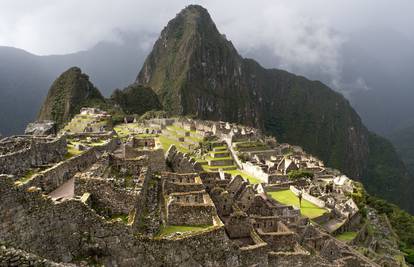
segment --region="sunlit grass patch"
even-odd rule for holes
[[[300,208],[302,215],[311,219],[314,218],[318,217],[322,215],[326,212],[327,212],[326,209],[322,208],[319,207],[306,200],[302,199],[302,203],[301,207],[300,207],[298,198],[292,191],[288,189],[289,190],[285,190],[269,192],[268,193],[270,196],[279,202],[283,204],[295,206],[296,208]]]
[[[351,241],[357,236],[357,232],[353,232],[352,231],[348,232],[344,232],[336,236],[337,239],[342,241],[347,242]]]
[[[187,226],[171,225],[167,225],[169,226],[162,227],[160,232],[159,232],[158,236],[162,237],[163,236],[167,236],[173,233],[179,233],[192,232],[196,232],[204,230],[209,228],[212,225],[202,226]]]

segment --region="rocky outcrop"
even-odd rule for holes
[[[79,113],[81,107],[99,107],[105,104],[105,100],[99,91],[89,80],[89,76],[83,73],[79,67],[72,67],[63,73],[55,80],[50,88],[47,96],[41,108],[38,116],[38,120],[54,120],[60,129],[63,125],[63,124],[69,122],[74,115]]]
[[[190,5],[179,13],[163,30],[137,77],[137,83],[152,88],[158,95],[164,108],[172,114],[193,115],[203,119],[219,120],[237,122],[256,127],[276,136],[279,141],[299,145],[331,166],[339,169],[351,177],[359,178],[365,183],[368,190],[409,209],[412,198],[405,186],[408,178],[404,169],[392,168],[399,159],[390,152],[390,159],[379,163],[374,152],[378,142],[362,123],[360,118],[342,95],[335,92],[320,82],[314,81],[277,69],[265,69],[253,60],[242,58],[231,43],[225,36],[219,33],[207,10],[199,6]],[[377,178],[383,181],[389,181],[386,189],[376,190],[372,181]],[[396,173],[389,179],[381,169],[396,169]]]

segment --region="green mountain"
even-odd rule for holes
[[[343,96],[317,81],[312,81],[285,71],[276,69],[265,69],[252,59],[242,58],[232,44],[224,35],[220,34],[207,11],[200,6],[190,5],[179,13],[163,30],[137,77],[137,83],[152,88],[159,97],[162,105],[170,114],[181,115],[193,115],[202,119],[221,120],[241,123],[257,127],[278,137],[279,141],[300,145],[307,151],[318,156],[330,166],[336,167],[351,177],[359,179],[363,182],[369,192],[391,201],[412,212],[414,208],[410,204],[414,198],[408,189],[413,183],[390,143],[382,138],[370,133],[362,123],[360,118]]]
[[[105,105],[105,100],[99,91],[89,80],[89,76],[83,73],[79,67],[72,67],[63,73],[55,80],[50,88],[47,96],[41,108],[38,116],[38,120],[52,120],[56,122],[60,128],[71,119],[74,115],[78,114],[81,108],[87,106],[99,107]]]
[[[115,103],[119,105],[123,111],[127,114],[134,114],[141,115],[148,111],[153,110],[159,110],[162,108],[157,95],[155,93],[151,88],[135,84],[133,84],[122,90],[117,89],[111,96],[111,100]]]
[[[398,154],[403,161],[407,167],[412,176],[414,173],[414,126],[404,128],[396,131],[389,136],[390,139],[396,149]]]

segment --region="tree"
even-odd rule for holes
[[[313,178],[314,176],[314,174],[312,172],[301,169],[297,170],[293,170],[288,173],[288,175],[289,179],[294,180],[296,180],[302,178]]]

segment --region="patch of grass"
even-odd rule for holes
[[[234,159],[230,156],[226,157],[222,157],[214,158],[210,156],[206,156],[205,159],[207,160],[216,161],[227,160],[231,160]]]
[[[262,182],[260,179],[256,178],[253,176],[241,170],[232,170],[228,171],[225,171],[225,173],[228,173],[232,175],[233,176],[240,175],[244,178],[248,180],[251,184],[258,184]]]
[[[23,184],[29,181],[36,173],[32,168],[31,170],[27,171],[27,173],[22,177],[17,181],[21,183],[22,184]]]
[[[179,142],[175,140],[170,139],[165,136],[161,135],[160,137],[159,135],[159,140],[165,152],[166,151],[168,150],[170,146],[174,144],[178,150],[184,153],[189,153],[190,151],[189,149],[185,147],[180,144],[182,142]]]
[[[68,144],[67,149],[67,154],[65,155],[65,159],[68,159],[74,156],[78,155],[82,153],[83,152],[75,148],[76,147],[72,144]]]
[[[161,236],[166,236],[171,234],[174,233],[181,232],[179,233],[190,232],[195,232],[204,230],[210,227],[211,227],[211,225],[201,226],[185,226],[171,225],[167,225],[169,226],[162,227],[161,230],[158,235]]]
[[[285,190],[269,192],[268,193],[270,196],[279,202],[283,204],[295,206],[297,208],[299,208],[299,200],[297,196],[290,190],[288,189],[289,190]],[[315,205],[306,200],[302,199],[302,204],[300,208],[301,210],[302,215],[311,219],[318,217],[322,215],[326,212],[326,210]]]
[[[121,214],[119,215],[114,215],[110,217],[110,221],[120,221],[126,224],[128,223],[129,215],[125,214]]]
[[[358,232],[344,232],[336,236],[337,239],[345,242],[351,241],[356,237],[357,233]]]

